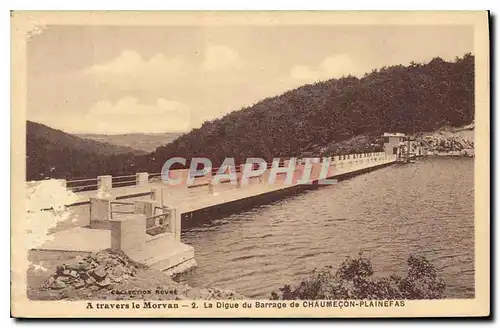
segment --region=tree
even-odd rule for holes
[[[331,266],[327,266],[321,269],[312,271],[310,275],[297,286],[283,285],[278,292],[272,292],[271,300],[318,299],[438,299],[442,298],[446,286],[444,281],[437,277],[436,271],[432,264],[424,257],[411,255],[407,260],[408,272],[404,278],[395,275],[379,278],[374,277],[374,271],[370,260],[361,256],[357,258],[347,258],[334,273]]]

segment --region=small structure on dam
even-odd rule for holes
[[[384,141],[384,152],[389,155],[399,155],[401,150],[400,145],[404,142],[404,138],[407,136],[403,133],[384,133],[383,137]]]
[[[403,133],[384,133],[383,137],[384,141],[384,152],[389,155],[397,155],[397,162],[402,163],[408,163],[412,159],[419,156],[423,156],[424,154],[423,148],[416,142],[416,138],[413,136],[407,135]]]
[[[83,253],[91,253],[106,249],[121,250],[133,260],[144,264],[152,268],[172,273],[178,273],[186,270],[196,265],[194,258],[194,247],[181,243],[180,238],[181,229],[180,214],[176,209],[160,205],[153,200],[117,201],[111,198],[90,198],[90,222],[88,226],[72,228],[55,233],[53,240],[47,242],[40,247],[41,250],[50,251],[67,251]]]

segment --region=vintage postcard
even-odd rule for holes
[[[490,312],[490,230],[489,13],[474,11],[436,12],[211,12],[195,11],[161,12],[11,12],[12,40],[12,123],[11,312],[13,317],[32,318],[159,317],[163,318],[316,317],[433,317],[488,316]]]

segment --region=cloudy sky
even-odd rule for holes
[[[473,50],[473,28],[466,26],[268,26],[259,27],[251,26],[215,26],[211,27],[189,26],[142,27],[132,26],[50,26],[43,29],[28,42],[28,101],[27,118],[71,133],[183,132],[200,126],[202,122],[255,103],[268,96],[273,96],[300,85],[350,74],[358,76],[385,65],[407,64],[411,61],[426,62],[437,56],[450,60]]]

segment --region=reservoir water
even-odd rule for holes
[[[312,190],[248,211],[212,221],[183,233],[182,241],[194,247],[198,267],[179,278],[193,286],[206,287],[210,286],[234,290],[250,298],[269,298],[271,292],[286,284],[296,284],[313,269],[329,265],[337,266],[348,256],[356,257],[360,252],[371,259],[376,275],[385,276],[392,274],[406,275],[407,266],[406,261],[410,254],[424,255],[432,262],[447,285],[446,294],[447,298],[474,298],[474,160],[465,158],[449,158],[431,157],[406,165],[394,165],[342,181],[334,185]]]

